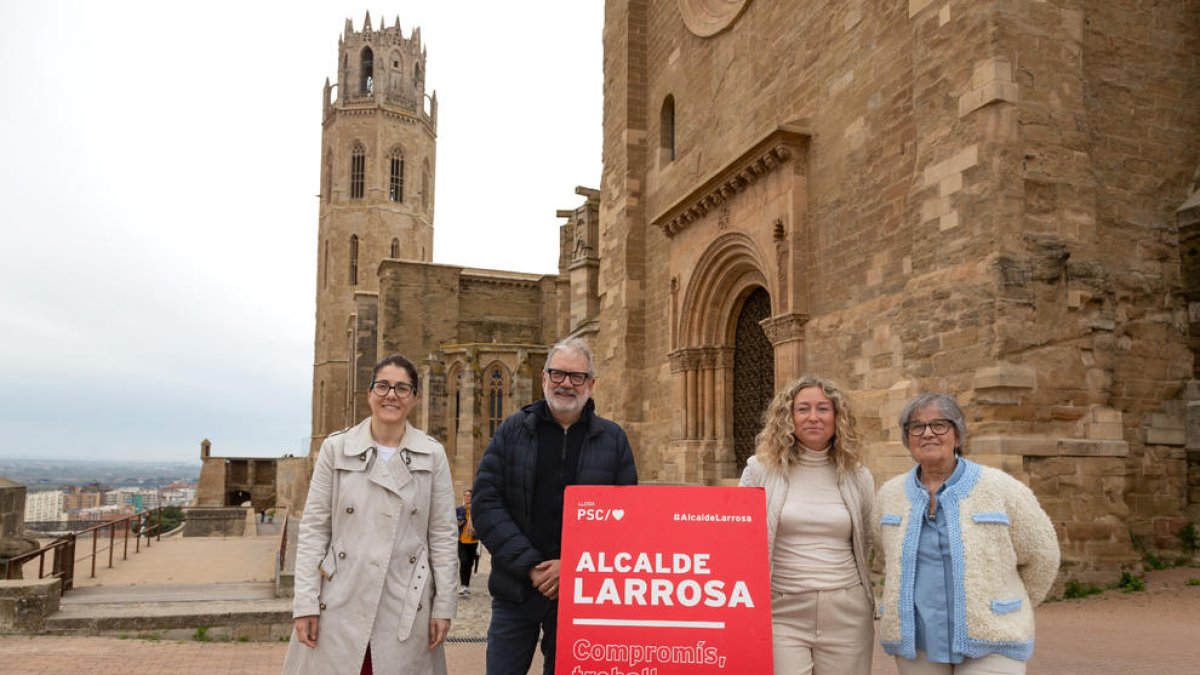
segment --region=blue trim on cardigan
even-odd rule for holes
[[[902,522],[902,518],[900,515],[892,514],[882,514],[880,518],[880,525],[900,525]]]
[[[905,491],[911,505],[900,556],[900,582],[898,612],[900,631],[900,641],[893,644],[897,654],[913,660],[916,656],[915,639],[915,576],[921,524],[921,519],[928,510],[929,500],[928,491],[921,488],[915,476],[919,466],[914,466],[908,473],[904,481]],[[885,642],[883,646],[887,649],[889,644]]]
[[[1009,600],[992,600],[991,605],[992,611],[997,614],[1008,614],[1016,611],[1020,609],[1023,603],[1021,597]]]
[[[1000,512],[982,512],[971,515],[974,523],[991,523],[1007,525],[1011,525],[1010,519],[1006,513]]]
[[[1028,642],[1002,641],[989,641],[974,639],[967,640],[970,649],[963,654],[970,658],[981,658],[990,654],[997,653],[1008,658],[1019,661],[1028,661],[1033,654],[1034,643],[1032,639]]]

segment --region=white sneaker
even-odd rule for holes
[[[471,595],[470,594],[470,589],[466,587],[463,587],[458,590],[458,595],[463,596]]]

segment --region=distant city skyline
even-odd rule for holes
[[[201,467],[199,462],[152,462],[133,460],[88,460],[0,458],[0,476],[26,486],[27,491],[38,491],[69,486],[84,486],[97,483],[113,489],[144,486],[159,486],[182,480],[194,483],[198,480]]]
[[[0,4],[0,74],[11,99],[0,111],[0,198],[6,206],[0,225],[0,451],[0,456],[198,461],[200,440],[209,438],[216,456],[272,457],[307,454],[310,432],[322,86],[336,77],[337,42],[348,18],[361,30],[367,5],[346,1],[167,4],[138,0],[106,2],[16,0]],[[418,27],[428,55],[427,90],[438,94],[439,112],[434,262],[540,273],[557,271],[559,209],[577,207],[576,185],[600,186],[603,3],[400,1],[371,12],[372,26],[401,24],[406,35]]]

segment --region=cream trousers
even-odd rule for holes
[[[874,625],[870,602],[861,583],[850,588],[827,591],[814,591],[795,594],[772,594],[773,653],[775,673],[793,675],[870,675],[874,637]]]
[[[968,658],[961,664],[932,663],[927,660],[925,652],[918,650],[916,661],[898,657],[894,658],[900,675],[1024,675],[1026,671],[1025,662],[1016,660],[997,654],[991,654],[976,659]]]

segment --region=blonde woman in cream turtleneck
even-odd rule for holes
[[[757,437],[755,455],[748,460],[740,485],[765,488],[771,575],[774,673],[809,675],[870,675],[872,656],[874,604],[868,573],[867,553],[871,546],[869,521],[874,493],[874,479],[859,459],[855,421],[847,398],[833,382],[807,375],[789,384],[775,396],[764,414],[764,427]]]

